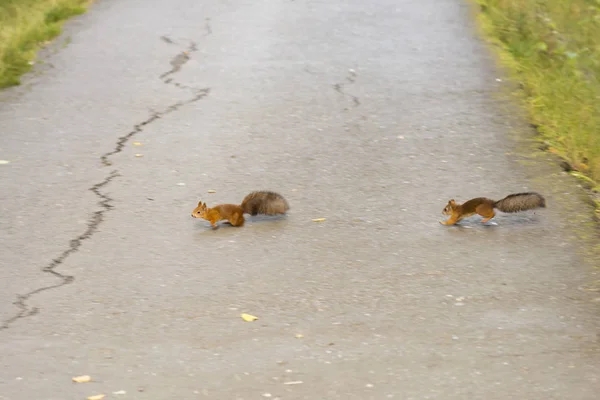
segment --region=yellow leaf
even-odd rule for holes
[[[242,319],[247,322],[251,322],[256,320],[259,319],[255,316],[249,314],[243,313],[242,312],[241,317]]]
[[[9,163],[11,162],[7,160],[0,160],[0,165],[10,164]]]
[[[136,154],[135,153],[135,157],[139,157],[137,158],[142,157],[143,157],[143,154],[138,154],[140,153]]]
[[[106,396],[103,394],[100,394],[96,395],[87,397],[87,400],[101,400]]]
[[[295,337],[298,338],[302,338],[305,337],[301,334],[296,334]]]
[[[85,376],[81,376],[73,377],[72,380],[73,382],[80,383],[86,383],[91,381],[91,377],[87,375],[83,375]]]
[[[136,146],[142,146],[144,145],[140,142],[133,142],[133,145]]]
[[[315,218],[317,219],[312,219],[313,222],[322,222],[326,220],[326,218]]]
[[[208,190],[208,193],[216,193],[216,190],[210,189],[212,190]]]

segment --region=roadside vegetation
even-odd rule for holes
[[[532,124],[536,126],[546,149],[563,157],[571,169],[575,171],[597,191],[600,180],[600,0],[475,0],[479,5],[480,25],[490,40],[499,45],[501,57],[514,73],[523,90],[525,102]]]
[[[84,13],[90,0],[0,0],[0,88],[16,85],[20,84],[20,77],[31,68],[37,52],[42,46],[61,32],[62,23],[69,17]]]

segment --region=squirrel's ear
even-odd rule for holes
[[[453,199],[452,198],[449,202],[449,204],[454,205],[455,205],[455,200]]]

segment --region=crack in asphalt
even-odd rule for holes
[[[210,88],[205,88],[201,89],[198,89],[193,97],[187,100],[178,102],[168,107],[162,111],[155,112],[147,119],[135,125],[134,124],[134,129],[125,135],[118,138],[113,150],[102,155],[101,157],[101,161],[104,166],[111,166],[112,162],[108,159],[112,156],[121,152],[126,144],[132,137],[141,132],[145,126],[177,110],[183,106],[193,103],[207,96],[210,92]]]
[[[205,18],[205,28],[206,32],[205,36],[208,36],[212,34],[212,30],[210,22],[212,20],[209,18]]]
[[[192,91],[192,93],[197,93],[200,89],[177,82],[170,76],[178,72],[183,66],[183,65],[189,61],[191,57],[190,55],[198,50],[196,42],[191,41],[186,51],[180,53],[173,57],[170,63],[172,67],[171,70],[164,73],[158,77],[166,84],[171,84],[180,89],[184,89]],[[207,17],[206,28],[208,33],[204,35],[207,36],[212,33],[209,22],[211,20]],[[166,36],[161,36],[161,39],[167,43],[174,44],[176,42]]]
[[[176,73],[181,70],[182,66],[190,60],[190,54],[197,51],[197,46],[195,42],[191,42],[187,50],[179,53],[172,58],[170,62],[172,69],[162,74],[159,78],[164,81],[167,77]],[[168,43],[174,43],[171,39],[165,36],[160,37]]]
[[[361,105],[360,101],[358,97],[350,94],[345,91],[345,87],[346,83],[352,84],[356,81],[357,75],[354,69],[350,69],[346,77],[344,82],[337,83],[333,85],[334,90],[344,96],[351,98],[354,104],[354,107],[357,107]]]
[[[13,303],[20,311],[12,317],[4,321],[0,328],[0,330],[6,329],[16,320],[37,314],[40,310],[36,307],[29,308],[26,303],[28,299],[36,294],[72,283],[75,280],[73,276],[63,274],[55,270],[71,254],[77,251],[84,241],[90,238],[95,232],[104,219],[104,214],[112,208],[112,199],[108,196],[100,192],[101,188],[109,183],[113,179],[118,176],[118,171],[112,171],[104,180],[94,185],[88,189],[93,192],[102,200],[97,203],[101,206],[101,210],[94,212],[88,221],[86,230],[80,235],[73,239],[69,243],[69,247],[42,269],[42,272],[50,274],[59,279],[59,283],[38,288],[23,295],[17,295],[17,300]]]
[[[17,295],[17,300],[13,303],[18,309],[17,313],[4,321],[0,327],[0,331],[7,329],[17,320],[38,314],[40,308],[28,306],[27,301],[33,296],[42,292],[62,287],[71,283],[75,280],[74,276],[63,274],[55,270],[71,255],[78,251],[85,240],[90,239],[104,220],[106,213],[113,209],[113,198],[102,192],[102,188],[110,183],[114,179],[120,176],[119,170],[114,169],[103,180],[88,188],[99,199],[97,203],[100,209],[91,214],[84,232],[70,241],[68,248],[41,270],[41,271],[57,278],[61,282],[51,285],[40,287],[22,295]],[[121,152],[128,141],[134,136],[142,131],[144,127],[184,106],[200,100],[207,96],[210,92],[210,88],[203,88],[199,89],[174,83],[176,87],[193,90],[193,96],[186,100],[176,102],[163,110],[153,112],[149,118],[135,125],[132,131],[118,138],[112,151],[103,154],[99,159],[104,167],[113,165],[109,158]],[[172,69],[160,77],[165,84],[170,84],[173,79],[164,79],[164,77],[174,74],[189,60],[189,54],[197,50],[197,45],[192,41],[187,50],[175,56],[171,61]],[[175,43],[169,38],[163,35],[162,40],[168,43]]]

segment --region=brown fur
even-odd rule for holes
[[[533,192],[527,192],[525,193],[518,193],[507,196],[503,200],[496,201],[483,197],[472,199],[462,204],[457,204],[454,199],[450,200],[442,212],[445,215],[450,215],[449,220],[439,222],[445,225],[453,225],[465,218],[477,214],[483,217],[482,223],[485,223],[495,217],[494,208],[504,212],[514,212],[523,211],[536,208],[546,208],[545,199],[540,194]]]
[[[244,198],[241,205],[227,204],[221,204],[209,209],[205,203],[199,202],[197,207],[192,212],[192,217],[208,220],[213,228],[217,227],[217,222],[222,221],[226,221],[235,226],[240,227],[244,225],[245,220],[243,214],[246,213],[252,215],[262,214],[269,215],[284,214],[289,210],[289,206],[284,197],[274,192],[266,191],[259,191],[251,193]]]

